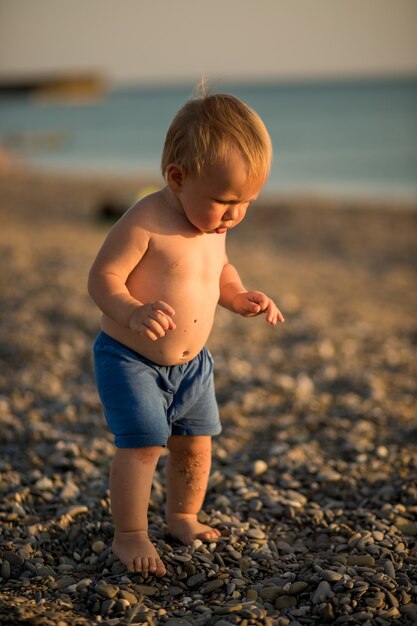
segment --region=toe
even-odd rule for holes
[[[154,557],[149,557],[149,572],[151,573],[155,573],[157,569],[156,560]]]
[[[156,558],[156,574],[159,576],[164,576],[166,572],[166,569],[162,561],[158,558],[157,560]]]
[[[147,577],[149,572],[149,561],[148,557],[143,557],[142,560],[142,565],[141,569],[142,571],[142,575],[145,577]]]
[[[221,534],[218,530],[214,528],[211,528],[203,532],[198,533],[195,538],[197,538],[201,540],[210,540],[220,538]]]
[[[208,540],[212,538],[212,534],[208,531],[204,532],[197,534],[195,538],[197,538],[201,540]],[[194,541],[194,538],[193,539]]]

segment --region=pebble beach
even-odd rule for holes
[[[103,218],[103,207],[129,207],[139,189],[155,181],[80,175],[49,175],[34,170],[0,174],[1,325],[0,336],[0,624],[42,626],[126,626],[134,623],[155,626],[319,626],[327,624],[376,626],[417,625],[417,423],[416,414],[417,204],[303,197],[258,201],[242,224],[228,235],[229,258],[238,268],[247,287],[266,291],[276,300],[287,322],[273,329],[260,317],[245,320],[219,307],[209,346],[215,360],[215,377],[223,431],[214,441],[211,475],[202,518],[222,532],[219,541],[179,545],[168,536],[164,516],[166,455],[161,457],[154,480],[149,513],[151,535],[168,569],[164,578],[129,573],[110,551],[113,530],[108,493],[108,470],[114,450],[94,385],[91,347],[99,327],[99,313],[85,290],[88,270],[112,222]]]

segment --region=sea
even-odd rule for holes
[[[232,93],[243,100],[261,115],[270,133],[274,148],[274,158],[270,178],[265,188],[264,194],[318,194],[393,199],[417,200],[417,77],[411,78],[236,84],[219,83],[211,87],[215,91]],[[101,98],[88,102],[58,102],[33,99],[27,96],[4,96],[0,98],[0,146],[23,160],[45,169],[115,174],[159,176],[160,156],[166,132],[173,117],[182,104],[193,95],[193,84],[171,86],[120,86],[112,88]]]

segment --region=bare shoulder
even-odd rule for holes
[[[155,228],[160,227],[162,218],[166,219],[167,207],[166,202],[163,197],[162,190],[149,195],[135,203],[124,215],[120,221],[129,226],[141,228],[151,233],[155,231]]]

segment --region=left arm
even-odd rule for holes
[[[220,293],[219,304],[224,307],[245,317],[255,316],[262,313],[266,313],[266,321],[274,326],[277,322],[284,322],[284,317],[275,304],[267,295],[259,291],[247,291],[242,282],[236,268],[228,262],[227,256],[225,256],[225,261],[220,278]]]

